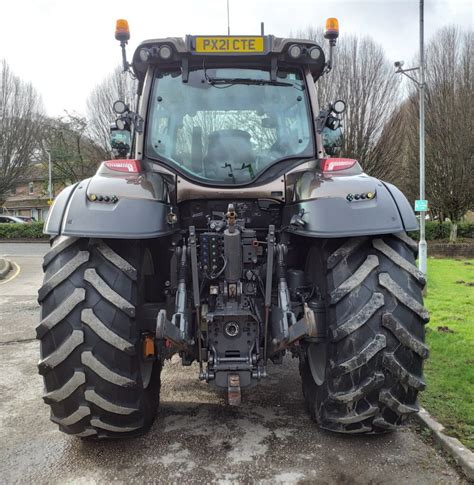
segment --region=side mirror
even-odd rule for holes
[[[343,134],[340,126],[334,129],[327,126],[321,132],[323,146],[327,154],[332,156],[337,154],[341,148],[343,143]]]
[[[340,119],[333,116],[328,116],[328,119],[327,117],[326,122],[325,127],[329,128],[329,129],[334,131],[340,128],[341,124],[341,120]]]
[[[110,143],[113,150],[116,151],[119,157],[125,157],[129,154],[131,146],[131,134],[129,130],[124,129],[120,129],[115,122],[111,126],[111,132]]]

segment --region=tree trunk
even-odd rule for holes
[[[457,239],[457,232],[458,226],[457,222],[455,222],[451,221],[450,236],[450,242],[455,243]]]

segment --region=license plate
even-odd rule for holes
[[[247,36],[237,37],[227,36],[225,37],[196,37],[195,52],[200,53],[264,53],[264,37],[251,37]]]

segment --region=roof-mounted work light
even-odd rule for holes
[[[147,62],[151,56],[152,54],[149,48],[141,48],[139,52],[139,57],[142,62]]]
[[[319,59],[321,55],[321,51],[319,47],[312,47],[308,52],[310,58],[314,61],[318,60]]]
[[[159,50],[159,55],[163,60],[167,60],[171,58],[173,53],[172,49],[170,46],[166,45],[162,45]]]
[[[288,54],[291,58],[295,59],[299,58],[302,55],[303,51],[303,50],[301,46],[297,44],[294,44],[290,46],[288,50]]]

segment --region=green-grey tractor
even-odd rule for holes
[[[415,267],[416,245],[406,234],[417,229],[417,221],[409,202],[397,187],[365,174],[357,160],[336,157],[341,141],[341,116],[346,104],[338,99],[323,109],[318,106],[315,82],[330,71],[338,30],[336,19],[329,19],[325,35],[329,42],[329,55],[314,41],[268,36],[190,36],[142,41],[128,64],[125,48],[130,35],[126,21],[117,21],[116,37],[121,43],[124,67],[137,79],[136,107],[117,100],[111,141],[118,158],[103,162],[94,176],[64,189],[54,202],[44,229],[53,242],[44,260],[44,283],[39,292],[41,319],[36,331],[41,343],[39,370],[45,385],[44,401],[51,406],[51,418],[65,433],[90,438],[131,436],[148,430],[156,416],[159,403],[161,367],[175,355],[199,379],[227,393],[229,405],[239,405],[242,389],[252,388],[268,376],[268,361],[280,365],[287,354],[298,358],[304,398],[311,416],[322,428],[343,433],[380,433],[398,428],[417,409],[417,393],[425,387],[421,368],[428,353],[424,340],[424,326],[428,319],[422,297],[425,276]]]

